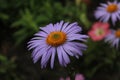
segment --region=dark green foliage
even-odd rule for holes
[[[22,79],[21,75],[17,75],[16,71],[14,70],[16,70],[15,57],[10,58],[12,59],[7,59],[7,57],[2,55],[0,55],[0,72],[1,78],[0,79],[3,80],[14,80],[12,79],[17,80],[18,80]]]
[[[17,20],[13,21],[12,26],[17,28],[17,32],[14,33],[14,34],[16,38],[16,42],[17,40],[16,44],[20,44],[22,42],[26,39],[30,37],[36,32],[40,29],[38,28],[44,26],[47,24],[52,23],[56,23],[56,21],[62,21],[60,20],[69,21],[75,22],[76,21],[83,23],[85,26],[89,26],[90,22],[87,19],[85,13],[86,8],[84,8],[85,6],[83,3],[80,11],[78,7],[73,4],[67,4],[64,6],[60,3],[59,2],[55,2],[51,3],[48,1],[44,2],[40,5],[41,4],[36,4],[34,1],[30,3],[28,8],[24,7],[26,8],[20,10],[18,16],[19,16]]]

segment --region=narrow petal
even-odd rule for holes
[[[112,43],[112,46],[118,48],[119,43],[119,39],[115,39]]]
[[[76,46],[75,48],[73,43],[72,45],[69,41],[68,43],[64,45],[65,49],[69,50],[75,54],[73,55],[77,55],[80,54],[81,55],[82,54],[78,48],[77,50]]]
[[[55,48],[52,48],[52,52],[51,61],[51,68],[53,68],[54,64],[55,55],[56,53]]]
[[[74,52],[73,54],[67,46],[62,46],[63,48],[67,53],[68,54],[71,56],[74,56]]]
[[[78,40],[82,41],[86,41],[86,37],[87,38],[89,37],[86,35],[74,34],[70,35],[68,35],[68,41]]]
[[[110,14],[107,14],[103,20],[103,22],[108,22],[108,21],[110,18]]]
[[[116,40],[117,45],[116,43],[116,47],[118,50],[120,40],[118,37]]]
[[[54,31],[53,24],[50,24],[45,27],[42,27],[39,29],[47,33],[48,34],[53,31]]]
[[[64,24],[61,31],[64,31],[65,28],[68,27],[69,23],[68,22]]]
[[[40,58],[41,57],[42,57],[45,52],[46,54],[46,48],[45,47],[40,49],[36,52],[34,51],[32,54],[33,60],[35,64]]]
[[[106,12],[100,11],[96,11],[95,14],[94,14],[97,19],[102,17],[102,16],[106,15]]]
[[[70,29],[67,31],[65,32],[69,35],[70,34],[72,34],[76,33],[81,32],[82,28],[78,26],[74,27]]]
[[[39,47],[34,48],[32,56],[33,58],[37,53],[38,55],[41,50],[45,50],[47,46],[48,47],[49,46],[43,45],[41,46],[37,46]]]
[[[104,7],[107,7],[109,5],[101,3],[100,5]]]
[[[113,25],[115,25],[115,23],[117,19],[115,14],[112,14],[111,17]]]
[[[59,62],[61,66],[65,65],[63,63],[63,59],[61,49],[60,47],[57,47],[57,53]]]
[[[68,56],[62,46],[60,46],[63,57],[65,63],[67,64],[71,61],[70,60]]]
[[[71,24],[66,27],[63,31],[65,31],[65,32],[72,28],[73,26],[77,26],[78,24],[75,22]]]
[[[57,23],[54,27],[56,28],[56,31],[61,31],[63,23],[63,21],[59,22],[61,23]]]
[[[40,45],[46,45],[45,41],[40,40],[36,40],[32,42],[32,40],[27,47],[28,47],[28,50],[30,50]]]
[[[46,53],[43,54],[41,61],[41,65],[44,67],[47,67],[43,65],[46,65],[48,63],[48,59],[49,60],[52,53],[52,48],[47,47],[49,48],[46,49]]]
[[[113,0],[115,1],[112,3],[117,4],[117,0]]]
[[[39,32],[34,35],[36,36],[47,37],[48,34],[42,31],[39,31]]]

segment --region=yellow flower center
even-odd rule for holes
[[[99,36],[103,34],[104,34],[104,32],[102,28],[100,28],[96,30],[96,35]]]
[[[112,5],[108,5],[107,10],[108,12],[112,13],[118,10],[118,6],[115,4],[110,4]]]
[[[53,31],[55,32],[51,32],[48,36],[46,40],[47,44],[52,45],[50,46],[55,46],[55,47],[60,45],[64,43],[66,40],[66,34],[63,32],[57,31]]]
[[[120,38],[120,29],[115,32],[116,37]]]

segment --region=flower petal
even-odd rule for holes
[[[52,51],[51,62],[51,67],[52,69],[54,65],[54,61],[56,52],[54,47],[53,46]]]

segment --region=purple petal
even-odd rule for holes
[[[62,67],[63,65],[63,61],[61,49],[60,47],[57,47],[57,53],[59,62]]]
[[[50,24],[45,27],[42,27],[39,29],[47,33],[48,34],[53,31],[55,30],[53,26],[53,24]]]
[[[57,31],[61,31],[62,25],[63,25],[63,21],[59,22],[61,23],[54,24],[56,25],[54,26],[56,30]]]
[[[100,5],[104,7],[107,7],[109,5],[101,3]]]
[[[68,34],[72,33],[70,34],[81,32],[82,28],[78,26],[74,27],[73,27],[67,31],[66,32],[67,34],[70,33]]]
[[[71,56],[74,56],[74,52],[73,54],[67,46],[66,44],[66,46],[62,46],[63,48],[67,53],[68,54]]]
[[[70,43],[69,41],[68,45],[76,49],[76,51],[73,51],[82,56],[82,51],[81,53],[82,47],[81,46],[83,45],[79,46],[77,45],[79,44],[72,42]]]
[[[115,14],[112,14],[111,17],[113,25],[115,25],[115,23],[117,19]]]
[[[39,32],[35,34],[35,36],[39,36],[46,37],[48,36],[48,34],[42,31],[39,31]]]
[[[112,2],[108,1],[107,4],[109,5],[114,4]]]
[[[98,7],[97,9],[102,11],[106,11],[106,8],[104,7]]]
[[[119,43],[119,39],[118,38],[114,40],[112,44],[112,46],[118,48]]]
[[[46,65],[48,63],[48,59],[49,60],[52,53],[52,48],[48,47],[46,50],[46,53],[43,54],[41,61],[41,64],[43,67],[47,67],[43,65]]]
[[[74,43],[76,47],[81,50],[86,50],[87,46],[86,45],[82,43],[72,42],[73,45]]]
[[[33,51],[32,56],[33,58],[37,53],[38,55],[39,51],[47,47],[46,45],[42,45],[42,46],[35,47]]]
[[[46,54],[46,47],[44,47],[40,49],[36,52],[34,51],[32,54],[33,60],[35,64],[45,52]]]
[[[86,35],[74,34],[66,36],[68,37],[68,39],[67,37],[68,41],[78,40],[82,41],[86,41],[86,37],[87,38],[89,37]]]
[[[55,48],[52,48],[52,52],[51,61],[51,68],[53,68],[54,64],[55,55],[56,53]]]
[[[31,40],[28,46],[28,50],[30,50],[38,46],[45,45],[46,45],[45,41],[41,40],[33,40],[32,42]]]
[[[75,45],[70,42],[66,42],[68,43],[64,44],[64,48],[67,50],[71,50],[69,51],[73,52],[74,55],[78,55],[78,54],[82,55],[81,51],[79,50],[81,49],[78,49],[74,46]]]
[[[112,3],[117,4],[117,0],[113,0],[115,1]]]
[[[95,14],[95,16],[97,19],[107,14],[106,12],[100,11],[96,11]]]
[[[62,31],[67,27],[69,23],[68,22],[64,24],[63,23]]]
[[[105,17],[104,16],[103,22],[107,22],[109,20],[110,16],[109,12]]]
[[[63,31],[65,32],[72,28],[73,27],[79,25],[75,22],[71,24],[66,27]]]
[[[67,64],[71,61],[70,60],[68,56],[62,46],[60,46],[62,55],[63,55],[64,62]]]

